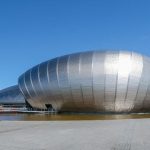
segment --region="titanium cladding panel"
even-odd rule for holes
[[[84,52],[67,55],[60,57],[58,57],[40,64],[34,67],[26,72],[20,76],[19,81],[19,87],[24,96],[33,108],[46,109],[46,104],[51,104],[56,111],[78,111],[85,112],[83,111],[92,112],[133,112],[150,111],[150,68],[149,70],[150,62],[150,58],[133,52],[123,51],[90,51],[88,52]]]
[[[13,86],[6,88],[2,90],[0,90],[0,105],[3,104],[15,104],[13,105],[18,104],[25,104],[25,100],[24,97],[21,92],[19,88],[18,89],[18,85],[14,85],[16,86]]]

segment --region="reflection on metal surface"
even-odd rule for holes
[[[34,108],[46,109],[46,105],[51,104],[53,108],[57,111],[101,112],[133,112],[150,111],[150,71],[149,67],[150,63],[150,58],[141,55],[133,52],[121,51],[91,51],[89,52],[83,52],[64,56],[53,59],[40,64],[34,67],[26,72],[20,77],[18,82],[20,89],[28,102]]]

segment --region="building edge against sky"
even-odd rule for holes
[[[150,62],[150,58],[137,53],[126,51],[87,51],[58,57],[42,63],[28,70],[23,74],[19,78],[18,83],[19,91],[20,98],[17,95],[13,96],[10,96],[14,94],[8,89],[0,92],[0,103],[5,101],[6,96],[6,103],[8,100],[8,95],[10,100],[16,102],[16,96],[18,100],[18,98],[23,102],[27,101],[33,108],[44,109],[51,107],[57,111],[66,111],[93,112],[146,112],[150,111],[150,68],[149,70]]]

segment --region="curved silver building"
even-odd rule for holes
[[[22,94],[18,86],[19,85],[14,85],[16,86],[12,86],[8,88],[1,90],[0,91],[0,107],[1,105],[5,106],[3,105],[8,106],[25,106],[26,103],[25,102],[24,96]]]
[[[50,60],[42,63],[34,67],[23,74],[19,78],[18,84],[20,89],[28,103],[34,108],[46,109],[49,107],[53,107],[57,111],[69,111],[92,112],[136,112],[149,111],[150,109],[150,58],[133,52],[121,51],[92,51],[88,52],[84,52],[67,55]]]

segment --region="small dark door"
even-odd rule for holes
[[[47,110],[52,111],[53,109],[52,104],[45,104],[45,105],[47,109]]]

